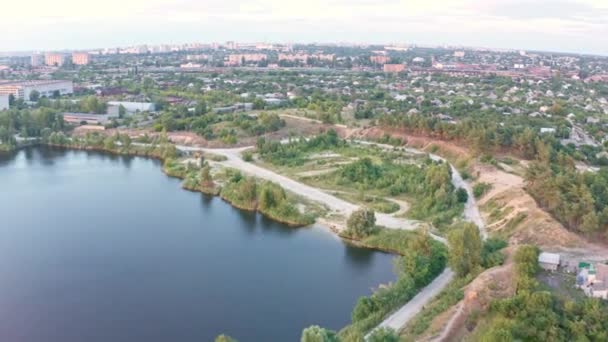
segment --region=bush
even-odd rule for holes
[[[303,330],[301,338],[301,342],[338,342],[335,332],[322,328],[318,326],[314,325],[307,328]]]
[[[492,188],[492,185],[488,183],[486,183],[480,182],[482,183],[478,183],[473,186],[473,193],[476,199],[480,198]]]
[[[501,239],[494,238],[490,238],[484,242],[483,247],[481,254],[481,263],[484,268],[489,268],[500,265],[504,262],[505,256],[500,250],[507,246],[507,242]]]
[[[375,224],[376,220],[374,211],[369,209],[364,208],[356,211],[351,214],[347,221],[347,234],[352,237],[361,239],[371,235],[376,232],[376,228]]]
[[[242,159],[247,162],[252,162],[253,160],[253,153],[250,151],[244,151],[242,155]]]
[[[367,340],[367,342],[399,342],[399,337],[395,331],[389,328],[378,328],[373,331],[370,335]]]
[[[226,335],[223,334],[216,337],[215,342],[237,342],[237,340]]]

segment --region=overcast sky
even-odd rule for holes
[[[226,41],[231,40],[247,42],[345,42],[439,44],[581,52],[608,55],[608,0],[329,0],[164,0],[42,0],[16,1],[3,2],[0,17],[0,51],[71,49],[123,46],[145,44]]]

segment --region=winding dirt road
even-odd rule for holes
[[[324,204],[335,213],[347,217],[354,211],[359,208],[357,205],[350,203],[318,189],[296,181],[292,179],[243,160],[241,155],[243,151],[253,148],[251,147],[246,147],[230,149],[215,149],[185,146],[176,146],[179,150],[191,152],[205,152],[223,156],[228,159],[218,163],[225,166],[237,169],[247,174],[277,183],[286,189],[292,192],[311,200]],[[420,222],[403,218],[398,218],[388,214],[376,213],[376,220],[377,224],[390,229],[398,229],[413,230],[419,227]],[[442,237],[433,235],[431,236],[437,240],[444,243],[447,241]]]
[[[248,147],[229,149],[217,149],[183,146],[176,146],[179,150],[192,152],[196,151],[217,154],[228,158],[220,164],[240,170],[244,173],[275,182],[292,192],[326,205],[332,210],[346,217],[359,207],[322,191],[253,164],[243,161],[241,153],[254,147]],[[398,331],[404,326],[429,302],[443,290],[454,278],[454,272],[447,267],[442,273],[406,304],[383,321],[378,327],[387,327]],[[473,223],[478,226],[481,236],[485,239],[487,235],[484,224],[478,209],[471,187],[464,180],[456,168],[450,164],[452,172],[452,183],[457,188],[464,188],[469,196],[463,212],[464,219]],[[395,217],[385,214],[376,214],[377,224],[393,229],[404,229],[411,230],[417,228],[419,222]],[[364,141],[354,141],[359,144],[374,145],[387,149],[396,149],[390,145],[376,144]],[[430,158],[436,161],[448,162],[443,158],[429,153]],[[426,153],[412,148],[405,148],[407,152],[418,154]],[[431,234],[433,238],[443,243],[447,243],[445,238]]]

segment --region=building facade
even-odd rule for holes
[[[403,64],[384,64],[383,68],[384,72],[389,73],[397,73],[405,71],[405,65]]]
[[[60,53],[47,53],[45,56],[45,64],[48,66],[62,66],[65,62],[65,55],[64,55]]]
[[[388,56],[380,55],[374,55],[369,57],[372,64],[381,65],[383,65],[389,63],[390,59]]]
[[[43,55],[39,54],[33,54],[31,57],[31,66],[34,67],[39,67],[45,64],[45,59]]]
[[[10,82],[0,84],[0,94],[9,95],[14,95],[15,99],[30,100],[32,92],[37,91],[41,97],[51,97],[58,93],[60,95],[66,95],[73,94],[73,82],[65,80],[50,80],[48,81],[32,81]]]
[[[9,95],[7,94],[0,94],[0,111],[4,110],[9,109]]]
[[[76,65],[88,65],[90,62],[90,57],[89,53],[83,52],[74,52],[72,55],[72,62]]]

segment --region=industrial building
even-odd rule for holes
[[[57,93],[60,95],[66,95],[73,94],[73,82],[66,80],[42,80],[38,81],[34,81],[0,82],[0,94],[8,95],[13,94],[15,99],[30,100],[31,92],[37,91],[41,97],[51,97]]]
[[[122,105],[125,109],[127,113],[146,112],[153,112],[157,109],[154,103],[139,102],[130,102],[112,101],[108,102],[108,106],[116,108],[120,107]]]

